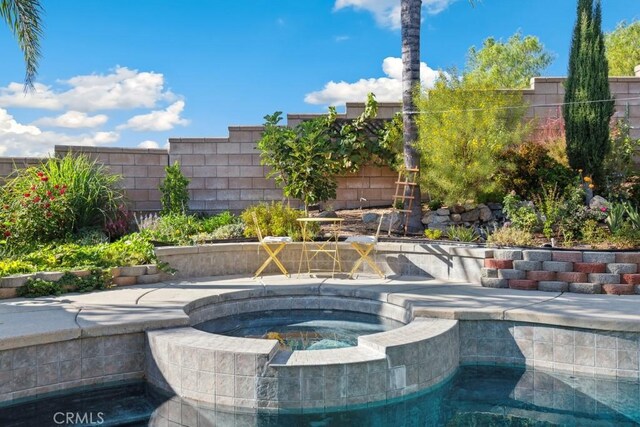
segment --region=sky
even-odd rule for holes
[[[5,25],[0,25],[0,51],[4,60],[0,72],[0,156],[45,156],[52,153],[54,145],[72,145],[164,148],[169,137],[226,137],[228,126],[263,124],[263,117],[276,111],[287,113],[323,113],[330,104],[344,112],[344,102],[364,102],[367,92],[374,92],[379,101],[400,101],[401,91],[399,0],[42,0],[44,35],[35,92],[23,94],[24,63],[16,42]],[[429,86],[439,69],[464,68],[467,50],[491,36],[505,40],[517,31],[538,37],[556,59],[542,75],[565,76],[576,0],[481,0],[473,7],[465,0],[423,0],[423,13],[421,57],[423,85]],[[602,0],[604,31],[611,31],[619,21],[640,19],[640,0]]]

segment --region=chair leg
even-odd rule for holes
[[[286,244],[279,244],[274,250],[267,244],[263,244],[262,246],[268,254],[268,257],[261,266],[255,273],[254,277],[258,277],[267,266],[273,261],[276,265],[285,276],[289,277],[289,273],[284,266],[277,257],[278,253],[283,250]]]
[[[356,271],[364,260],[381,278],[384,278],[384,275],[379,268],[375,263],[369,256],[370,252],[374,249],[375,245],[372,244],[368,245],[363,245],[356,243],[352,243],[352,246],[360,256],[349,273],[349,277],[352,278]]]

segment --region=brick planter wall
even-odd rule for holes
[[[628,253],[577,251],[566,251],[539,249],[514,250],[510,249],[498,249],[491,251],[487,251],[481,275],[481,284],[486,287],[547,291],[552,292],[569,292],[595,294],[603,293],[617,295],[640,294],[640,253]]]

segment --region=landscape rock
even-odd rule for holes
[[[318,215],[318,217],[323,218],[335,218],[337,215],[335,211],[331,210],[325,210],[327,211],[320,212]]]
[[[447,208],[440,208],[436,210],[436,214],[442,216],[442,215],[449,216],[450,214],[450,210]]]
[[[461,220],[465,222],[474,222],[479,220],[480,218],[480,210],[478,209],[472,209],[472,210],[465,212],[461,214]]]
[[[465,207],[461,205],[455,205],[451,207],[450,206],[450,211],[456,214],[461,214],[465,212]]]
[[[595,210],[600,210],[603,208],[608,209],[609,205],[608,201],[604,198],[596,195],[590,200],[589,205],[590,209]]]
[[[461,216],[460,214],[455,213],[450,216],[451,221],[457,223],[462,221]]]
[[[377,224],[379,220],[380,215],[375,213],[369,212],[367,212],[362,215],[362,222],[365,224]]]
[[[479,219],[484,222],[489,221],[493,218],[493,214],[490,208],[489,208],[485,205],[480,205],[478,206],[479,212]]]

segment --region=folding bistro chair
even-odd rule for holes
[[[371,251],[374,249],[377,243],[384,215],[381,216],[375,236],[350,236],[345,241],[351,244],[351,245],[356,251],[360,257],[355,263],[348,276],[352,278],[356,271],[363,262],[365,262],[382,278],[386,277],[370,256]]]
[[[285,267],[277,257],[278,254],[284,249],[285,245],[292,242],[291,237],[265,236],[263,238],[255,212],[252,212],[252,217],[260,245],[267,252],[268,257],[265,261],[255,273],[254,278],[259,276],[266,267],[272,262],[274,262],[285,276],[289,277],[289,274]]]

